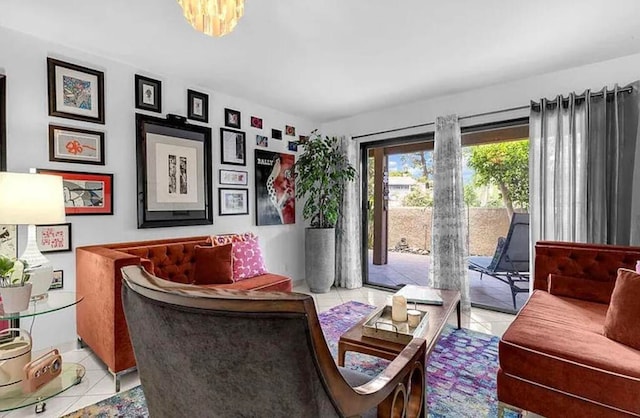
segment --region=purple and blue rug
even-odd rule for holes
[[[496,383],[498,338],[493,336],[468,330],[446,327],[430,356],[427,366],[427,386],[429,417],[435,418],[448,417],[497,417]],[[120,416],[125,417],[148,417],[143,391],[139,386],[130,390],[109,398],[70,414],[63,418],[96,417],[103,418]],[[353,325],[373,311],[376,307],[352,301],[335,307],[319,315],[319,319],[329,347],[335,359],[337,355],[337,344],[340,336]],[[386,367],[389,361],[358,353],[347,352],[345,366],[369,375],[375,376]],[[507,410],[505,416],[511,418],[519,417],[519,414]]]

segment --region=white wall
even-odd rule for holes
[[[243,99],[224,95],[190,83],[177,77],[153,73],[153,69],[143,69],[51,43],[0,27],[0,73],[7,74],[7,115],[8,171],[25,172],[32,167],[114,174],[114,216],[68,216],[66,221],[72,223],[73,248],[89,244],[250,231],[258,234],[269,271],[291,276],[295,280],[304,279],[304,228],[300,204],[297,209],[297,224],[284,226],[256,226],[254,209],[253,156],[256,134],[271,136],[271,128],[284,130],[285,125],[294,125],[298,135],[308,135],[317,125],[308,120],[279,112]],[[212,127],[213,155],[213,177],[214,225],[145,229],[137,229],[136,188],[136,141],[135,112],[162,117],[167,113],[186,115],[187,88],[209,94],[210,122],[207,126]],[[48,116],[46,57],[52,57],[105,72],[105,106],[106,124],[102,125]],[[242,114],[242,130],[246,132],[247,146],[247,167],[226,166],[223,168],[249,170],[249,216],[218,216],[217,192],[220,163],[219,129],[223,124],[224,107],[240,110]],[[48,127],[50,123],[74,127],[81,127],[105,132],[106,166],[50,162],[48,156]],[[33,330],[35,349],[75,341],[75,309],[70,308],[59,312],[37,317]],[[162,115],[134,109],[134,74],[142,74],[162,81]],[[64,270],[64,291],[75,291],[75,252],[47,254],[55,268]],[[286,151],[288,137],[283,133],[283,141],[269,139],[269,151]],[[251,115],[262,117],[264,130],[250,128],[249,119]],[[25,247],[26,231],[21,227],[19,239],[19,253]],[[23,328],[30,326],[30,319],[22,319]]]

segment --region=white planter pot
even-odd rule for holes
[[[32,288],[32,283],[28,283],[23,286],[3,287],[0,288],[0,295],[2,298],[3,309],[4,313],[15,313],[23,311],[27,309],[29,305]]]
[[[329,228],[317,229],[308,227],[305,231],[305,276],[310,289],[314,293],[328,293],[335,280],[335,228]]]

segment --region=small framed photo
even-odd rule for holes
[[[246,171],[242,171],[219,169],[219,176],[220,178],[219,183],[223,185],[244,185],[244,186],[248,185],[248,174]]]
[[[71,223],[64,223],[62,224],[36,225],[36,242],[40,251],[43,253],[50,252],[67,252],[72,250],[72,246]]]
[[[63,270],[54,270],[53,272],[53,276],[51,284],[49,288],[49,290],[62,289],[63,287]]]
[[[293,126],[286,125],[285,128],[285,134],[289,136],[294,136],[296,135],[295,131],[295,127]]]
[[[224,128],[220,128],[221,148],[221,163],[224,164],[237,165],[246,166],[246,141],[244,132]]]
[[[232,128],[241,129],[241,112],[236,110],[225,108],[224,111],[224,115],[225,125]]]
[[[104,132],[100,132],[83,129],[59,126],[55,125],[49,125],[49,161],[89,164],[101,165],[105,165],[105,157],[104,148],[105,136]]]
[[[256,135],[256,145],[262,147],[268,147],[268,136]]]
[[[308,141],[310,137],[309,136],[299,135],[299,143],[302,144],[303,144]]]
[[[105,123],[104,104],[104,72],[61,61],[51,58],[47,58],[48,88],[48,98],[49,116],[54,116],[103,124]]]
[[[280,130],[272,129],[272,132],[271,137],[274,139],[281,140],[282,138],[282,131]]]
[[[18,257],[18,243],[17,226],[13,224],[0,224],[0,254],[9,257]]]
[[[45,169],[37,169],[38,173],[62,176],[63,182],[63,188],[65,204],[65,215],[113,215],[113,174],[80,172]]]
[[[261,118],[255,116],[251,116],[250,120],[251,124],[251,127],[259,129],[262,129],[263,127],[263,122]]]
[[[298,150],[298,142],[292,141],[288,141],[288,150],[290,151],[297,152]]]
[[[135,77],[135,108],[161,113],[162,111],[162,102],[161,81],[153,79],[136,74]]]
[[[208,123],[209,116],[209,112],[208,101],[209,98],[207,94],[198,92],[193,90],[187,90],[187,98],[188,102],[187,111],[187,118],[197,121]]]
[[[248,189],[219,188],[219,216],[234,215],[243,215],[248,214]]]

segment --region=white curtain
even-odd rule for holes
[[[640,145],[638,125],[639,115],[639,92],[640,82],[634,82],[629,93],[616,87],[608,95],[606,89],[596,93],[588,91],[581,97],[571,94],[566,98],[559,96],[552,100],[543,99],[538,103],[532,103],[530,118],[530,186],[531,239],[534,243],[540,240],[551,240],[628,245],[640,245]]]
[[[434,199],[432,217],[432,247],[429,285],[435,288],[460,290],[462,309],[470,309],[469,288],[466,259],[468,254],[467,241],[467,229],[465,209],[463,194],[461,136],[460,127],[457,115],[451,115],[444,117],[437,117],[436,126],[433,158],[434,164]]]
[[[360,180],[357,174],[356,179],[346,184],[342,199],[341,211],[336,228],[336,276],[335,285],[339,287],[345,287],[350,289],[362,287],[361,220],[360,189]],[[340,140],[340,149],[359,174],[359,151],[358,143],[350,138],[342,136]]]

